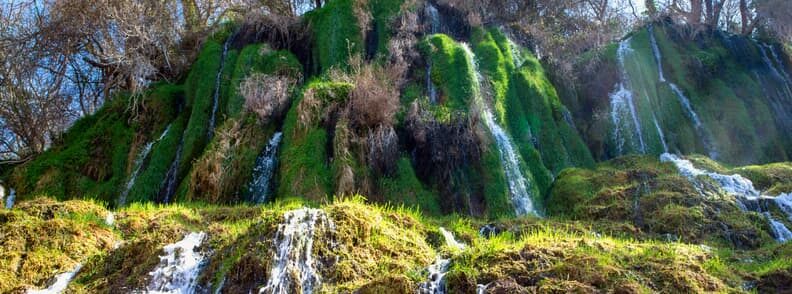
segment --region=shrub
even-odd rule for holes
[[[245,109],[256,114],[262,123],[266,124],[281,117],[282,113],[288,104],[289,96],[289,91],[296,81],[290,78],[282,76],[271,76],[258,73],[253,73],[243,80],[239,86],[239,92],[245,99]]]

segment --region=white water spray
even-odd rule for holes
[[[663,147],[664,153],[668,153],[669,152],[664,133],[656,117],[653,112],[652,116],[653,118],[653,122],[657,130],[661,142]]]
[[[233,38],[233,35],[228,37],[224,43],[221,56],[220,62],[219,69],[216,75],[215,83],[215,87],[213,95],[213,101],[212,110],[209,122],[209,126],[207,130],[207,134],[208,140],[211,140],[214,134],[215,127],[216,123],[216,114],[218,110],[219,106],[219,101],[221,86],[221,81],[225,66],[225,62],[230,45]]]
[[[271,184],[277,163],[277,154],[283,134],[280,132],[275,133],[263,151],[256,160],[256,164],[253,170],[253,179],[250,185],[249,190],[251,197],[250,201],[258,204],[266,202],[269,197],[272,189]]]
[[[126,202],[126,198],[134,185],[139,174],[144,164],[144,163],[152,149],[153,145],[162,140],[169,132],[172,125],[173,124],[169,124],[163,132],[157,139],[147,143],[141,151],[136,158],[135,163],[135,167],[124,188],[118,200],[118,205],[123,206]]]
[[[533,214],[538,215],[532,201],[532,195],[530,188],[531,183],[524,177],[520,168],[520,156],[517,151],[509,136],[495,121],[492,112],[483,100],[481,92],[481,86],[482,80],[476,63],[475,56],[467,44],[463,43],[461,45],[468,59],[472,68],[472,74],[476,80],[474,87],[474,99],[481,109],[481,116],[482,120],[490,131],[500,152],[500,158],[509,187],[512,204],[514,205],[517,215]]]
[[[26,293],[29,294],[58,294],[63,292],[68,286],[68,285],[81,268],[83,264],[78,264],[73,270],[65,273],[59,274],[55,276],[55,282],[46,289],[34,290],[27,290]]]
[[[15,202],[16,193],[14,189],[10,187],[9,192],[9,193],[5,199],[5,207],[6,209],[10,209],[14,207],[13,206]]]
[[[614,125],[614,136],[617,146],[617,153],[620,155],[624,154],[623,148],[626,136],[624,127],[630,124],[622,118],[625,114],[629,114],[632,123],[633,133],[637,138],[639,145],[637,146],[640,153],[646,154],[646,146],[641,125],[634,102],[634,95],[631,89],[629,89],[629,77],[626,69],[625,62],[626,55],[632,54],[633,50],[630,45],[631,37],[620,42],[617,52],[617,58],[621,73],[621,80],[616,86],[615,90],[610,94],[611,118]]]
[[[427,267],[428,274],[428,281],[421,283],[417,292],[420,294],[446,294],[445,281],[445,275],[447,274],[451,261],[449,258],[444,258],[439,255],[436,258],[435,262]],[[467,246],[459,242],[454,238],[453,234],[444,228],[440,227],[439,229],[445,240],[446,246],[454,250],[464,250]]]
[[[786,212],[784,205],[788,201],[790,196],[784,195],[777,197],[766,196],[754,188],[753,183],[748,179],[738,174],[727,175],[706,171],[695,167],[690,161],[669,153],[665,153],[660,156],[661,162],[672,162],[676,167],[681,175],[685,176],[697,189],[701,194],[706,187],[697,179],[701,176],[708,177],[716,182],[721,190],[735,197],[738,205],[741,209],[754,211],[762,214],[768,219],[775,237],[778,242],[785,242],[792,239],[792,233],[780,222],[775,219],[763,205],[755,204],[759,201],[768,200],[773,200],[777,204],[781,202],[778,206],[782,211]],[[792,215],[787,215],[792,219]]]
[[[662,82],[666,82],[664,75],[662,63],[662,56],[654,34],[653,26],[651,24],[648,28],[648,32],[653,53],[657,64],[659,81]]]
[[[325,231],[335,231],[335,226],[330,217],[320,209],[303,208],[284,213],[284,222],[279,225],[274,242],[275,246],[275,253],[269,277],[266,286],[260,289],[259,293],[277,294],[294,293],[298,291],[309,294],[321,289],[321,277],[318,269],[318,265],[313,255],[313,244],[317,236]]]
[[[147,293],[162,293],[185,294],[194,293],[197,279],[203,264],[206,255],[199,250],[200,245],[204,242],[207,236],[204,232],[193,233],[188,234],[180,241],[173,244],[166,245],[162,250],[166,253],[160,257],[160,263],[153,271],[149,273],[151,277],[150,283],[147,288]]]
[[[432,4],[427,2],[424,13],[425,13],[425,18],[429,20],[429,33],[434,34],[438,33],[440,29],[440,18],[438,10]],[[437,103],[437,90],[431,79],[432,65],[431,59],[427,58],[426,79],[426,85],[430,103],[435,104]]]

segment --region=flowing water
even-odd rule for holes
[[[788,219],[792,222],[792,193],[784,193],[774,198],[774,200],[777,206],[787,215]]]
[[[686,112],[687,116],[693,121],[695,130],[702,139],[704,146],[711,158],[717,158],[717,153],[713,148],[712,144],[707,131],[699,118],[698,114],[694,111],[690,101],[681,89],[674,83],[666,80],[664,74],[662,62],[663,58],[655,37],[653,27],[651,24],[648,28],[650,43],[657,66],[658,70],[658,79],[660,83],[667,83],[676,96]],[[655,117],[655,124],[657,127],[664,145],[664,150],[667,154],[668,150],[665,141],[664,136]]]
[[[792,239],[792,232],[782,223],[776,220],[771,216],[769,212],[765,212],[763,213],[768,220],[774,235],[777,241],[782,242],[786,242]]]
[[[445,275],[446,275],[451,262],[451,260],[438,255],[434,263],[427,267],[428,274],[428,280],[420,284],[417,292],[420,294],[446,294],[445,281]],[[444,238],[447,247],[457,251],[464,250],[466,246],[455,239],[452,233],[441,227],[439,229]]]
[[[778,72],[782,75],[787,84],[792,84],[792,79],[791,79],[789,74],[786,70],[785,64],[782,61],[775,47],[770,45],[764,44],[766,45],[764,45],[771,54],[772,57],[775,63],[778,68]]]
[[[661,162],[672,162],[677,168],[681,175],[685,176],[697,189],[700,193],[707,188],[697,179],[701,176],[708,177],[716,182],[721,190],[735,197],[738,205],[741,209],[753,211],[763,214],[768,220],[771,226],[775,239],[780,242],[785,242],[792,239],[792,234],[784,224],[778,221],[771,215],[766,206],[761,203],[762,201],[772,203],[776,203],[781,210],[787,212],[784,205],[788,203],[790,196],[784,195],[780,195],[777,197],[765,196],[759,191],[755,189],[753,183],[748,179],[738,174],[727,175],[706,171],[695,167],[690,161],[669,153],[665,153],[660,156]],[[792,214],[787,216],[792,218]],[[781,200],[777,200],[780,196]]]
[[[650,40],[650,44],[657,64],[659,81],[662,82],[666,82],[663,69],[662,62],[662,56],[654,34],[653,26],[651,24],[648,28],[648,32]]]
[[[163,203],[169,203],[171,197],[175,192],[176,187],[178,183],[178,175],[179,167],[183,150],[184,141],[183,136],[177,148],[175,157],[171,164],[163,182],[163,186],[160,192],[160,198]]]
[[[481,116],[482,120],[490,131],[500,152],[500,158],[509,187],[512,204],[514,205],[517,215],[533,214],[539,215],[533,204],[530,182],[524,177],[520,168],[520,156],[517,151],[508,134],[495,122],[494,117],[491,111],[484,101],[480,90],[482,81],[477,65],[474,54],[466,44],[462,43],[462,46],[473,69],[472,73],[475,77],[477,83],[474,87],[474,99],[481,109]]]
[[[283,133],[279,132],[274,134],[269,142],[257,159],[253,172],[253,179],[249,186],[250,202],[259,204],[267,201],[272,190],[272,180],[277,164],[277,155]]]
[[[55,282],[46,289],[34,290],[27,290],[26,293],[29,294],[58,294],[63,292],[68,286],[70,282],[79,271],[83,265],[79,263],[72,271],[56,275],[55,278]]]
[[[219,69],[216,75],[215,84],[215,88],[213,94],[213,101],[212,110],[209,122],[209,126],[207,130],[207,136],[209,141],[213,137],[216,123],[216,116],[219,106],[219,99],[220,95],[222,74],[223,74],[228,50],[233,39],[233,34],[226,39],[224,44],[221,56],[220,62]]]
[[[123,206],[126,202],[126,198],[134,185],[139,174],[154,144],[155,144],[164,138],[170,131],[171,125],[168,125],[161,135],[157,139],[147,143],[141,151],[136,158],[135,163],[135,167],[124,188],[118,200],[118,206]]]
[[[260,289],[258,293],[291,293],[300,292],[308,294],[313,293],[321,288],[322,279],[318,269],[318,264],[313,255],[313,244],[317,236],[325,232],[333,232],[336,228],[331,218],[320,209],[303,208],[284,213],[284,222],[279,225],[274,242],[275,246],[275,255],[266,286]]]
[[[163,250],[165,254],[160,256],[160,264],[149,274],[151,277],[146,293],[172,293],[185,294],[194,293],[197,279],[205,259],[206,255],[199,248],[205,240],[207,236],[205,232],[193,232],[186,235],[181,241],[164,246]]]
[[[14,189],[10,187],[9,192],[9,193],[5,199],[5,208],[7,209],[11,209],[13,206],[15,202],[16,193]]]
[[[437,34],[440,30],[440,18],[438,10],[431,3],[427,3],[424,11],[426,19],[429,21],[429,34]],[[429,99],[432,104],[437,104],[437,90],[431,79],[432,63],[430,59],[427,59],[426,78],[426,82],[427,92],[429,96]]]
[[[632,91],[629,87],[629,78],[625,64],[625,59],[628,54],[632,54],[633,50],[630,45],[631,37],[620,42],[617,52],[617,58],[621,74],[621,80],[616,86],[615,90],[610,94],[611,118],[614,125],[614,136],[617,147],[617,154],[621,155],[625,153],[624,146],[627,136],[633,137],[637,137],[639,153],[646,154],[646,146],[641,125],[634,102],[634,95]],[[626,134],[627,128],[632,128],[632,133]],[[623,116],[629,115],[629,121]]]
[[[664,133],[658,121],[656,115],[655,117],[654,112],[652,115],[654,124],[660,137],[660,141],[662,144],[664,153],[668,153],[669,151],[666,141]]]
[[[113,226],[115,221],[115,214],[112,212],[108,212],[105,218],[105,224],[109,226]]]

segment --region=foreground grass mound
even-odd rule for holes
[[[329,222],[315,231],[311,250],[321,281],[321,293],[414,293],[420,284],[428,280],[427,267],[440,256],[450,260],[445,282],[450,293],[474,293],[479,284],[489,293],[562,292],[591,292],[629,289],[635,292],[738,292],[743,282],[749,282],[761,291],[774,291],[781,288],[792,267],[786,259],[790,249],[788,245],[767,246],[755,251],[743,251],[657,240],[640,241],[627,235],[613,237],[594,231],[589,224],[562,220],[525,218],[489,224],[492,231],[480,234],[481,221],[463,217],[427,218],[412,210],[366,204],[361,197],[329,203],[318,209],[308,209],[302,202],[276,203],[265,206],[237,206],[227,207],[187,204],[164,206],[135,204],[114,213],[115,221],[110,224],[105,221],[109,212],[94,203],[79,201],[58,202],[45,198],[19,203],[15,209],[1,212],[3,238],[0,288],[4,292],[47,287],[54,275],[72,270],[79,264],[83,265],[67,289],[73,293],[108,293],[143,290],[152,282],[150,272],[159,265],[164,246],[180,240],[189,233],[206,232],[207,238],[198,249],[206,255],[195,285],[197,290],[227,293],[256,291],[267,284],[275,261],[279,228],[289,213],[307,209],[321,212]],[[443,227],[448,228],[463,247],[450,246]],[[609,231],[598,226],[598,232]]]
[[[662,163],[654,157],[640,156],[627,156],[598,164],[596,169],[568,169],[560,174],[547,200],[549,213],[554,216],[569,219],[585,221],[605,220],[622,223],[639,233],[654,238],[678,239],[684,242],[698,243],[709,242],[742,248],[756,248],[768,243],[773,243],[769,226],[763,215],[740,210],[734,197],[724,192],[717,195],[702,196],[692,184],[670,163]],[[728,168],[704,157],[695,156],[690,159],[696,165],[711,171],[727,174],[741,174],[756,182],[757,188],[767,193],[790,192],[783,187],[788,187],[792,168],[789,163],[780,163],[763,166],[754,166],[739,168]]]
[[[0,292],[5,293],[21,291],[31,287],[46,285],[49,279],[57,274],[74,270],[76,266],[87,258],[103,251],[109,251],[120,238],[105,222],[108,212],[100,206],[92,202],[78,201],[57,202],[46,197],[35,200],[21,203],[13,210],[0,210]]]

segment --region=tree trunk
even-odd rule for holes
[[[688,22],[691,24],[696,25],[701,23],[702,16],[703,10],[702,0],[691,0],[691,9],[688,15]]]

